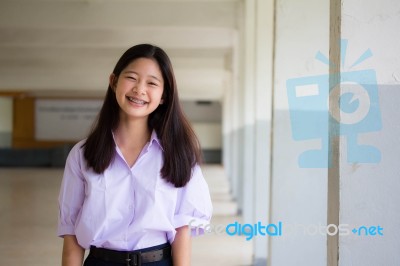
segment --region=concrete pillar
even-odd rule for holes
[[[273,62],[274,8],[274,0],[248,0],[243,3],[243,14],[241,44],[239,60],[240,64],[239,72],[244,79],[239,81],[240,87],[240,103],[234,107],[243,114],[238,136],[240,141],[238,170],[240,190],[238,192],[239,207],[242,209],[244,222],[253,224],[259,221],[264,224],[269,221],[270,178],[271,142],[272,102],[272,83],[273,75],[272,66]],[[268,238],[260,236],[253,239],[253,248],[254,265],[267,265]]]
[[[256,0],[246,0],[244,8],[244,56],[241,71],[244,75],[243,85],[241,90],[243,111],[243,152],[242,156],[243,166],[241,174],[241,178],[243,181],[243,202],[242,206],[244,223],[254,223],[254,186],[255,182],[254,169],[255,134],[254,130],[255,120],[255,84],[257,77],[255,71],[256,49],[255,50],[256,32],[256,20],[257,16],[256,11]]]
[[[259,221],[265,224],[269,221],[270,177],[272,108],[273,66],[274,0],[248,0],[242,2],[239,10],[239,39],[233,53],[233,85],[230,90],[226,92],[224,100],[224,120],[228,118],[228,122],[224,122],[224,162],[232,182],[233,193],[243,214],[244,223],[254,224]],[[253,253],[254,265],[266,265],[268,248],[268,237],[257,237],[253,240]]]
[[[400,186],[398,156],[400,152],[398,103],[400,74],[398,66],[400,59],[400,39],[396,31],[400,26],[400,3],[395,0],[372,1],[344,0],[314,0],[303,2],[292,0],[251,0],[242,2],[243,17],[240,40],[236,56],[232,93],[225,98],[229,105],[225,112],[231,112],[230,138],[224,145],[229,145],[229,171],[233,177],[233,190],[243,212],[245,221],[269,223],[283,222],[284,230],[283,236],[267,238],[260,236],[254,238],[254,265],[295,265],[396,265],[400,263],[397,252],[400,248],[398,224],[400,217],[399,192]],[[352,119],[351,102],[346,102],[346,93],[356,94],[355,107],[373,111],[357,113]],[[319,98],[306,104],[304,110],[295,101],[305,100],[304,96],[313,96],[309,89]],[[289,91],[296,82],[300,85],[307,85],[308,91]],[[320,121],[308,119],[322,110],[327,114]],[[335,226],[342,228],[336,235],[330,236],[326,231],[328,226],[331,234]],[[314,156],[314,160],[305,160],[304,154],[317,154],[321,157]],[[357,124],[363,115],[367,122],[363,127]],[[306,116],[293,118],[293,113],[305,112]],[[344,96],[343,106],[338,101],[340,95]]]
[[[340,129],[342,134],[340,140],[340,205],[339,220],[340,224],[347,225],[350,231],[349,235],[339,235],[337,265],[400,265],[399,249],[400,201],[400,166],[398,162],[400,157],[400,116],[398,110],[400,95],[400,38],[397,32],[400,27],[400,2],[395,0],[373,1],[375,0],[341,0],[341,39],[348,40],[342,43],[341,52],[342,63],[340,67],[342,83],[341,92],[344,97],[346,91],[352,93],[358,105],[357,109],[348,114],[342,113],[340,117]],[[345,100],[339,108],[345,110],[352,104]]]
[[[254,211],[254,221],[267,223],[271,222],[270,216],[271,174],[271,166],[272,144],[271,140],[272,134],[273,87],[273,63],[274,41],[274,12],[275,8],[273,0],[258,0],[256,3],[256,17],[255,22],[256,26],[255,51],[255,89],[254,98],[255,114],[254,139],[255,143],[254,148],[254,195],[253,199]],[[268,237],[258,237],[254,239],[254,265],[266,265],[268,254]]]
[[[319,114],[323,109],[327,115],[328,94],[325,89],[325,95],[319,93],[329,84],[329,67],[315,58],[319,52],[329,58],[329,30],[330,26],[329,17],[330,11],[329,0],[311,0],[307,1],[285,0],[275,0],[275,56],[274,60],[273,123],[271,200],[270,223],[283,223],[283,236],[270,236],[269,241],[268,265],[276,266],[285,265],[306,265],[315,266],[326,265],[327,259],[327,236],[314,231],[327,224],[327,183],[328,169],[326,165],[328,154],[326,142],[328,135],[328,129],[326,117]],[[316,98],[307,98],[312,95],[307,88],[311,88]],[[321,118],[321,123],[315,122]]]

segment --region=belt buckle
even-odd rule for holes
[[[127,252],[126,262],[126,266],[141,266],[141,252],[137,251],[135,252]]]

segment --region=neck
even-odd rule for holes
[[[150,139],[151,132],[147,124],[147,119],[121,119],[118,127],[115,133],[118,146],[133,147],[143,147]]]

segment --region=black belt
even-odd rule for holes
[[[126,263],[127,266],[139,266],[143,263],[155,262],[164,259],[171,258],[171,246],[167,246],[167,247],[156,250],[146,251],[118,251],[101,248],[96,248],[98,247],[91,246],[89,255],[91,255],[96,258],[99,259],[110,262],[119,263]]]

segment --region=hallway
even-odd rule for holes
[[[56,235],[57,215],[58,208],[57,203],[58,192],[62,176],[63,169],[0,168],[0,213],[1,217],[0,224],[0,265],[15,265],[48,266],[60,265],[62,242]],[[192,266],[208,265],[229,266],[233,265],[242,266],[251,264],[252,245],[242,237],[230,237],[225,234],[209,234],[193,239],[192,246]],[[212,225],[226,225],[235,221],[240,221],[240,217],[236,216],[236,204],[230,199],[228,184],[222,167],[215,165],[205,165],[202,169],[209,185],[213,201],[214,211]]]

